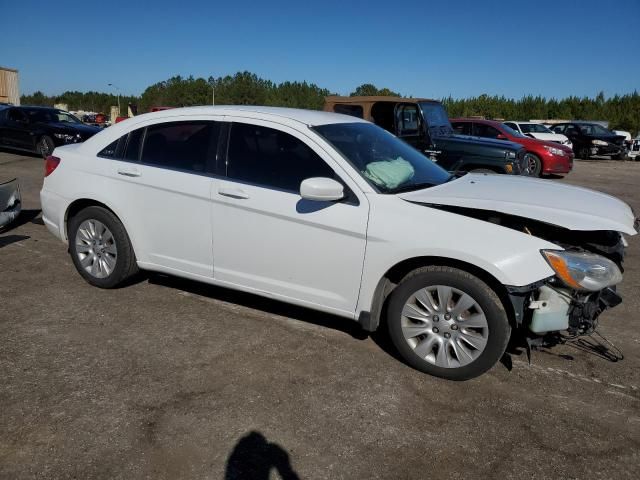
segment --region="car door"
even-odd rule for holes
[[[27,115],[18,108],[10,108],[6,113],[6,121],[2,129],[3,143],[8,146],[23,149],[32,149],[34,143],[32,137],[30,123]]]
[[[353,315],[357,303],[365,251],[368,202],[331,156],[306,135],[286,126],[258,120],[237,119],[230,122],[226,162],[221,173],[224,177],[216,180],[213,192],[213,228],[214,276],[216,280],[285,300],[341,314]],[[346,195],[343,201],[329,202],[303,200],[299,193],[301,180],[313,177],[331,177],[344,184]]]
[[[139,247],[138,260],[149,269],[188,274],[211,279],[213,275],[213,262],[211,220],[211,174],[215,168],[220,122],[194,120],[157,123],[132,131],[124,141],[124,147],[112,144],[103,151],[104,155],[114,157],[110,163],[108,175],[110,182],[110,197],[118,203],[118,208],[126,218],[125,225]]]

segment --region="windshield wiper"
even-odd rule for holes
[[[437,185],[431,182],[421,182],[423,183],[418,183],[399,186],[393,189],[390,189],[385,192],[387,194],[393,194],[417,190],[434,186]]]

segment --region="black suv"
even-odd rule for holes
[[[625,137],[617,135],[600,125],[600,124],[582,121],[573,121],[571,122],[559,123],[550,127],[553,132],[565,135],[572,142],[575,156],[582,159],[587,159],[592,156],[597,155],[610,156],[615,159],[620,160],[624,160],[627,154],[624,142]]]
[[[455,134],[443,105],[436,100],[402,98],[378,96],[364,97],[342,97],[330,96],[325,99],[324,110],[356,116],[372,122],[394,134],[425,154],[439,165],[449,171],[470,171],[528,175],[524,160],[525,149],[521,145],[508,141],[464,136]]]
[[[78,118],[65,111],[49,107],[21,106],[2,106],[0,110],[0,147],[6,147],[34,152],[46,157],[52,153],[56,146],[81,142],[98,133],[102,129],[83,124]]]

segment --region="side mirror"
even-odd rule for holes
[[[331,178],[319,177],[314,177],[302,180],[300,187],[300,194],[303,199],[317,201],[336,201],[344,198],[344,189],[342,184]]]
[[[496,138],[502,140],[507,140],[507,137],[504,135],[500,133],[501,134],[498,134]]]

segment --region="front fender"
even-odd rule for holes
[[[524,286],[555,275],[540,253],[540,249],[562,249],[559,246],[531,235],[477,219],[408,202],[392,195],[371,195],[371,206],[362,284],[356,315],[363,311],[369,311],[377,284],[389,270],[405,260],[420,257],[439,257],[469,264],[488,273],[504,285],[515,286]]]

